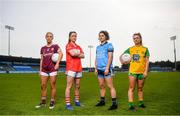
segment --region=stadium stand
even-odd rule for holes
[[[17,71],[36,71],[34,70],[33,69],[31,66],[13,66],[13,68]]]
[[[38,58],[30,58],[24,57],[8,56],[0,55],[0,73],[37,73],[39,70],[39,65],[40,59]],[[65,70],[65,63],[66,65],[65,61],[62,61],[60,65],[60,67],[61,67],[59,71],[62,72],[66,71]]]
[[[40,59],[38,58],[29,58],[25,57],[9,56],[0,55],[0,73],[35,73],[39,72],[39,65]],[[173,71],[173,67],[174,65],[173,63],[168,61],[169,62],[162,62],[162,65],[161,62],[154,62],[156,63],[150,62],[150,65],[149,70],[153,72],[169,72]],[[128,65],[122,65],[122,67],[121,68],[117,67],[114,67],[114,71],[117,72],[127,72],[128,70]],[[60,65],[59,73],[60,72],[65,72],[65,68],[66,62],[64,61],[62,61]],[[90,68],[86,67],[87,68],[83,68],[83,72],[93,72],[94,70],[94,68]],[[179,67],[180,67],[180,65],[176,66]],[[168,63],[169,65],[165,64]],[[178,63],[180,64],[179,61]]]

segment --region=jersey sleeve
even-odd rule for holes
[[[57,53],[58,53],[59,48],[60,49],[59,45],[56,44],[54,47],[54,52]]]
[[[68,43],[66,46],[66,52],[69,53],[72,48]]]
[[[41,54],[43,54],[43,48],[41,48],[40,53]]]
[[[108,46],[108,52],[114,52],[114,48],[112,44],[110,43]]]
[[[128,48],[128,49],[124,51],[124,55],[126,53],[130,54],[130,48]]]
[[[150,57],[150,54],[148,48],[146,48],[145,57]]]

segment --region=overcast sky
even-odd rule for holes
[[[10,25],[16,28],[11,33],[11,55],[15,56],[19,56],[39,58],[40,56],[40,48],[47,43],[46,42],[44,37],[46,32],[50,31],[54,33],[54,43],[59,44],[64,54],[63,60],[65,60],[65,45],[67,44],[69,31],[76,31],[78,35],[77,43],[82,47],[85,53],[85,58],[82,62],[84,67],[89,65],[89,52],[88,45],[93,45],[92,54],[92,62],[94,62],[95,56],[95,51],[96,47],[99,43],[98,38],[98,34],[100,30],[107,30],[109,33],[111,38],[109,42],[113,44],[115,49],[114,56],[114,65],[120,66],[119,60],[119,55],[126,49],[134,44],[132,38],[133,33],[138,32],[142,34],[144,46],[148,47],[151,55],[150,60],[153,61],[169,60],[174,61],[173,48],[173,44],[169,37],[176,35],[177,37],[176,45],[177,51],[177,60],[180,60],[180,0],[58,0],[13,0],[0,0],[0,55],[8,55],[8,30],[3,27],[6,25]]]

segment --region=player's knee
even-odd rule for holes
[[[76,84],[75,88],[78,89],[80,89],[80,84]]]
[[[53,81],[52,84],[55,85],[56,83],[56,81]]]
[[[105,85],[104,84],[100,84],[100,89],[105,89]]]
[[[129,90],[130,92],[134,92],[135,88],[131,86],[130,85]]]
[[[50,84],[52,88],[55,87],[55,82],[51,82]]]
[[[143,88],[142,87],[138,87],[138,92],[142,92],[143,90]]]
[[[66,88],[66,90],[70,90],[71,88],[71,86],[69,84]]]
[[[55,89],[55,85],[51,84],[50,88],[51,86],[51,89]]]
[[[109,84],[107,85],[111,91],[111,89],[114,89],[113,85]]]
[[[46,84],[44,83],[41,84],[41,89],[44,90],[46,89]]]

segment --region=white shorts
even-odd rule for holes
[[[41,70],[40,75],[45,76],[56,76],[57,75],[57,71],[51,72],[50,73],[44,72],[43,73]]]
[[[77,78],[81,78],[82,76],[82,72],[76,72],[72,71],[68,70],[70,71],[66,71],[66,75],[72,77]]]

